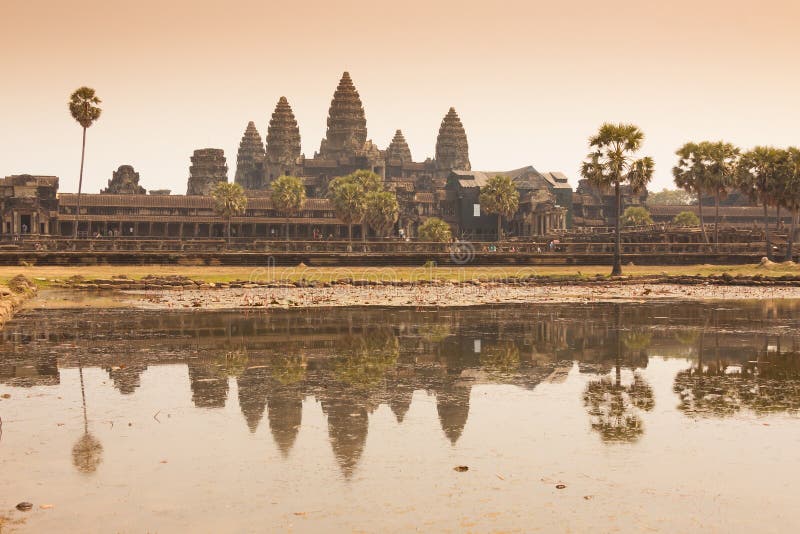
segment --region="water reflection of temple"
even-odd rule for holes
[[[136,394],[148,366],[186,364],[192,401],[200,409],[218,409],[237,401],[246,426],[252,434],[260,430],[265,414],[274,443],[284,456],[289,455],[301,429],[304,399],[315,398],[327,418],[329,442],[343,472],[352,475],[365,449],[371,415],[381,404],[389,407],[400,425],[410,409],[415,391],[424,391],[434,397],[443,439],[455,446],[468,426],[472,386],[477,384],[500,383],[531,389],[543,381],[560,381],[576,360],[581,372],[610,376],[608,385],[597,383],[598,392],[624,395],[636,409],[648,408],[647,385],[618,379],[644,367],[651,356],[705,357],[703,380],[712,359],[717,367],[744,366],[761,355],[798,346],[798,305],[790,302],[766,303],[717,304],[579,305],[428,310],[382,309],[337,310],[335,314],[308,309],[254,313],[126,312],[95,310],[69,312],[25,311],[5,326],[0,343],[0,383],[14,386],[59,384],[59,369],[81,365],[105,368],[113,386],[125,395]],[[602,405],[587,407],[596,417]],[[233,381],[236,386],[235,400],[229,398]]]

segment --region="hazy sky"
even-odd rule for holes
[[[328,106],[342,71],[349,70],[365,106],[369,138],[385,149],[396,129],[402,129],[416,161],[433,155],[440,121],[450,106],[455,106],[465,126],[474,170],[507,170],[532,163],[539,170],[562,170],[575,185],[580,162],[587,152],[586,140],[603,121],[635,122],[646,132],[643,154],[655,157],[657,169],[652,190],[670,185],[675,149],[686,140],[723,139],[748,147],[757,144],[800,145],[800,71],[798,67],[800,0],[540,1],[314,1],[81,1],[0,0],[0,176],[22,173],[58,175],[62,191],[76,191],[80,154],[80,126],[69,116],[66,103],[70,92],[84,84],[95,88],[103,101],[103,116],[89,131],[84,192],[97,192],[120,164],[134,164],[146,189],[168,188],[185,194],[190,154],[198,147],[224,148],[233,180],[237,147],[248,120],[254,120],[263,138],[278,97],[287,96],[299,122],[304,154],[312,157],[324,135]]]

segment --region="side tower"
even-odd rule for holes
[[[223,182],[227,181],[227,173],[228,169],[223,149],[206,148],[195,150],[191,158],[190,175],[188,180],[187,195],[209,195],[212,188],[218,182]]]
[[[436,145],[436,166],[438,171],[448,172],[451,170],[471,170],[469,158],[467,137],[461,121],[455,109],[451,107],[441,123]]]
[[[146,194],[145,188],[139,185],[140,175],[135,171],[133,166],[129,165],[121,165],[118,170],[112,172],[112,177],[108,182],[107,188],[101,190],[101,194]]]
[[[261,137],[253,121],[249,121],[239,146],[237,157],[237,165],[234,181],[245,189],[254,190],[264,188],[265,184],[263,184],[265,151]]]
[[[412,158],[409,146],[408,145],[401,130],[398,129],[393,138],[386,151],[385,159],[387,163],[391,162],[408,163],[412,162]]]
[[[282,175],[289,174],[296,174],[297,161],[301,154],[301,141],[299,127],[291,107],[286,98],[281,96],[276,106],[269,123],[267,135],[266,158],[264,181],[266,188],[275,179]]]
[[[366,119],[360,96],[353,83],[348,72],[344,72],[332,100],[327,121],[327,128],[326,135],[321,144],[319,154],[324,159],[336,160],[355,156],[357,152],[363,149],[367,139]]]

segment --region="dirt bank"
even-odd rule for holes
[[[22,275],[18,275],[10,280],[7,286],[0,286],[0,327],[13,316],[14,312],[28,299],[36,294],[36,287],[32,282]]]
[[[454,307],[495,304],[622,301],[641,301],[661,299],[689,300],[800,299],[800,286],[778,286],[758,287],[754,286],[634,284],[562,285],[514,285],[491,283],[460,285],[445,283],[437,285],[388,286],[372,286],[342,285],[327,287],[257,287],[225,288],[212,290],[202,289],[125,291],[121,304],[142,309],[242,309],[335,307],[354,306],[389,306]]]

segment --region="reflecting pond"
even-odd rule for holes
[[[800,463],[800,303],[794,301],[506,306],[454,309],[311,309],[251,313],[106,310],[25,310],[5,326],[0,344],[0,418],[1,514],[23,501],[35,503],[32,512],[5,512],[26,522],[14,528],[39,531],[87,531],[97,527],[116,532],[317,530],[552,531],[686,531],[693,530],[786,532],[800,528],[795,506]]]

